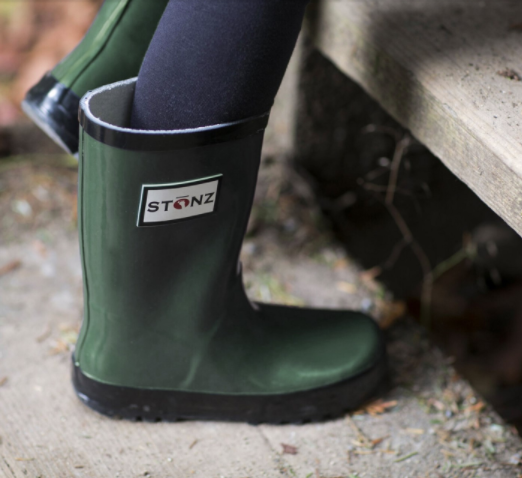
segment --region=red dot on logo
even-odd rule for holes
[[[186,207],[188,207],[189,203],[189,200],[187,199],[180,199],[176,201],[175,201],[173,205],[174,208],[180,210]]]

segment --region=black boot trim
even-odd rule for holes
[[[74,155],[78,153],[79,132],[78,113],[80,99],[74,92],[56,80],[51,74],[47,74],[34,86],[30,89],[22,103],[22,109],[49,137],[70,154]]]
[[[274,395],[230,395],[161,390],[141,389],[105,384],[87,377],[77,365],[73,364],[73,384],[78,397],[88,406],[96,411],[108,416],[136,420],[152,421],[203,420],[239,421],[253,424],[264,423],[301,423],[326,420],[340,416],[359,407],[382,390],[387,370],[386,356],[382,354],[378,360],[367,370],[355,376],[335,384],[306,391]]]
[[[89,136],[106,145],[126,150],[151,152],[156,151],[171,151],[233,141],[264,131],[268,122],[269,113],[263,115],[230,123],[206,126],[198,128],[166,131],[158,130],[144,130],[132,129],[129,126],[132,105],[137,78],[127,80],[105,86],[89,92],[82,98],[79,116],[80,125]]]

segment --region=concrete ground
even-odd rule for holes
[[[391,366],[391,386],[388,392],[375,402],[343,418],[318,424],[270,426],[209,422],[147,423],[109,419],[90,410],[77,400],[70,383],[70,358],[82,316],[82,284],[75,223],[75,169],[64,165],[64,158],[51,157],[35,162],[24,159],[0,162],[0,371],[0,477],[200,477],[204,478],[287,477],[311,478],[368,477],[521,477],[522,444],[519,438],[452,369],[451,361],[429,344],[421,327],[401,317],[402,305],[394,302],[368,271],[362,272],[333,241],[315,208],[307,186],[279,162],[265,158],[252,219],[242,256],[249,295],[258,300],[337,308],[361,308],[372,314],[386,330]]]

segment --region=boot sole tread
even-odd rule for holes
[[[229,395],[163,390],[142,389],[105,384],[87,377],[77,365],[73,365],[73,385],[78,396],[83,403],[92,409],[106,416],[136,421],[157,422],[171,422],[189,420],[213,420],[246,422],[252,424],[299,424],[323,421],[339,417],[360,407],[387,388],[386,380],[387,366],[385,355],[382,355],[373,366],[361,373],[335,384],[306,391],[274,395]]]

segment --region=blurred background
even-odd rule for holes
[[[28,0],[24,1],[0,1],[0,247],[20,238],[24,233],[45,236],[45,227],[57,220],[66,222],[71,230],[75,228],[76,182],[77,164],[41,132],[22,112],[20,104],[26,93],[41,77],[74,48],[86,32],[102,2],[98,0],[78,0],[73,2]]]
[[[0,128],[9,127],[22,120],[19,105],[28,89],[69,52],[74,48],[84,35],[102,2],[98,0],[76,0],[71,2],[57,1],[0,1]]]
[[[522,430],[522,240],[422,145],[380,108],[368,95],[304,40],[300,49],[299,80],[294,84],[297,96],[297,120],[292,127],[295,142],[291,152],[280,153],[268,144],[248,237],[276,230],[289,249],[307,257],[317,254],[326,241],[334,240],[337,247],[343,248],[364,269],[360,279],[386,300],[388,309],[380,312],[387,328],[406,317],[412,317],[428,328],[434,341],[452,358],[457,369],[505,418]],[[72,234],[76,226],[76,160],[64,154],[22,114],[19,105],[26,92],[79,42],[100,6],[101,0],[49,1],[0,1],[0,247],[30,233],[34,247],[44,247],[50,225],[60,223],[58,229]],[[261,300],[268,296],[291,303],[300,303],[286,295],[280,285],[267,277],[267,287],[254,292]],[[396,197],[392,211],[385,201],[391,174],[396,178]],[[342,267],[339,257],[332,253],[322,258],[334,267]],[[0,265],[0,276],[17,267],[15,262]],[[256,246],[252,245],[246,252],[254,255]]]

